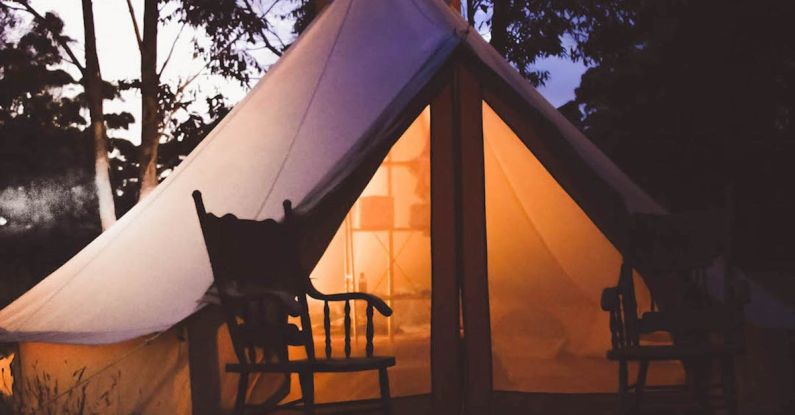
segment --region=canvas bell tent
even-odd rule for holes
[[[337,0],[332,3],[258,84],[153,193],[67,263],[0,312],[1,341],[16,343],[13,389],[29,410],[83,405],[101,413],[218,413],[217,405],[228,409],[234,399],[236,376],[223,373],[223,364],[235,358],[217,310],[203,301],[213,277],[190,192],[201,189],[208,211],[246,218],[280,218],[283,200],[290,199],[306,233],[303,261],[319,290],[329,292],[364,290],[384,297],[396,310],[391,321],[377,320],[376,351],[397,356],[397,365],[390,373],[394,396],[431,394],[438,409],[456,410],[456,401],[477,409],[487,404],[492,390],[531,392],[609,392],[615,389],[614,369],[603,358],[610,341],[606,315],[597,307],[601,289],[616,282],[621,259],[622,225],[630,212],[663,213],[662,209],[566,120],[458,16],[437,0]],[[361,399],[377,395],[375,377],[346,375],[317,376],[318,401]],[[272,382],[263,377],[250,392],[265,395]],[[677,366],[660,371],[661,377],[681,377]]]

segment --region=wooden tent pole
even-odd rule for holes
[[[218,333],[219,327],[225,323],[220,307],[215,305],[208,305],[190,317],[186,321],[186,327],[188,336],[188,353],[192,410],[192,415],[210,415],[222,412],[221,403],[221,378],[222,374],[219,369]]]
[[[488,413],[492,389],[492,364],[486,245],[485,191],[481,91],[476,77],[460,64],[453,72],[451,81],[431,104],[431,225],[432,277],[431,332],[431,378],[434,413],[449,414],[469,413],[473,414]],[[463,339],[459,328],[463,312]]]
[[[452,84],[447,84],[431,104],[431,252],[432,256],[431,311],[431,381],[433,414],[458,415],[461,409],[463,373],[460,366],[459,291],[458,272],[460,268],[457,242],[460,238],[458,232],[456,208],[457,190],[455,173],[458,153],[454,136],[454,92]]]
[[[492,362],[487,253],[484,152],[482,109],[482,96],[477,77],[463,66],[456,71],[456,83],[458,103],[458,134],[460,142],[460,160],[458,173],[460,180],[461,238],[459,242],[462,261],[461,278],[462,311],[464,324],[465,378],[465,412],[469,414],[489,413],[492,388]]]

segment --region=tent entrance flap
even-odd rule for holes
[[[488,104],[483,103],[484,141],[489,282],[494,363],[494,386],[496,390],[579,393],[615,391],[616,368],[603,357],[610,346],[608,315],[600,309],[598,302],[602,288],[615,285],[621,263],[621,255],[600,230],[511,129]],[[654,380],[664,384],[683,375],[676,364],[669,367],[655,367]]]
[[[311,275],[314,285],[323,293],[360,291],[374,294],[384,299],[395,311],[391,318],[375,320],[375,353],[395,356],[399,363],[389,371],[392,396],[427,394],[430,390],[430,354],[431,232],[430,132],[431,111],[426,107],[395,143],[345,217]],[[347,373],[343,374],[317,374],[315,382],[317,402],[347,401],[378,397],[378,384],[370,374]],[[364,353],[365,311],[362,304],[352,304],[352,354]],[[342,304],[330,304],[332,333],[342,333],[344,320]],[[316,333],[323,331],[322,302],[309,302]],[[343,344],[332,343],[332,355],[342,356]]]

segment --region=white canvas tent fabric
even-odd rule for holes
[[[32,365],[23,355],[35,355],[35,342],[95,345],[118,342],[161,331],[167,334],[155,340],[185,365],[185,344],[169,329],[201,308],[200,300],[212,282],[209,262],[191,197],[192,190],[201,189],[209,211],[259,219],[281,216],[283,199],[292,199],[299,213],[316,217],[320,241],[329,241],[349,206],[337,207],[335,212],[319,211],[323,204],[350,179],[357,167],[371,162],[375,167],[415,115],[405,109],[458,49],[464,47],[520,97],[521,104],[537,112],[557,133],[537,140],[563,140],[566,147],[573,150],[575,161],[611,190],[609,195],[578,194],[565,188],[577,202],[590,197],[617,198],[612,205],[625,206],[632,212],[663,213],[662,209],[547,102],[467,24],[438,0],[335,0],[236,108],[152,194],[71,260],[0,312],[0,342],[22,342],[23,364]],[[139,341],[115,358],[126,358],[124,367],[141,368],[150,357],[139,352],[145,343]],[[494,161],[512,154],[485,134]],[[147,394],[148,405],[156,406],[169,397],[168,388]],[[163,377],[163,384],[185,385],[188,376],[182,371],[179,378]],[[604,285],[580,281],[589,296]],[[346,188],[352,202],[365,186]],[[503,166],[505,177],[522,175]],[[315,254],[318,260],[326,245],[320,243]],[[177,413],[185,402],[168,407]],[[577,274],[576,268],[564,269],[564,273]],[[528,189],[513,190],[518,194],[532,191]],[[617,230],[600,229],[605,235]]]
[[[416,94],[461,42],[465,42],[492,68],[520,91],[529,104],[548,116],[592,168],[622,196],[629,207],[642,212],[657,212],[661,209],[637,187],[502,60],[439,1],[345,0],[335,1],[306,34],[163,184],[107,231],[59,269],[0,312],[2,341],[43,341],[93,344],[115,342],[166,329],[198,310],[199,300],[212,282],[210,268],[190,196],[194,189],[202,190],[209,210],[258,219],[280,216],[282,200],[289,198],[302,209],[311,209],[311,203],[322,197],[332,179],[343,180],[349,167],[370,156],[367,150],[392,137],[390,129],[401,122],[404,102]]]
[[[435,2],[376,1],[335,1],[306,34],[162,185],[108,230],[58,270],[0,312],[3,341],[38,341],[84,343],[110,343],[166,329],[193,313],[213,279],[190,193],[197,188],[203,192],[209,210],[253,218],[278,217],[283,199],[289,198],[300,205],[323,179],[341,174],[333,169],[344,159],[367,155],[348,153],[353,149],[381,136],[378,132],[389,128],[402,109],[394,106],[396,98],[413,95],[460,41],[443,22]]]

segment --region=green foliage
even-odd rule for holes
[[[9,123],[25,121],[41,126],[69,129],[85,124],[85,120],[79,114],[80,105],[75,100],[55,96],[59,89],[76,84],[75,80],[66,72],[60,69],[52,69],[61,59],[58,49],[50,37],[49,31],[36,22],[29,32],[24,34],[17,42],[13,43],[7,41],[0,45],[0,106],[0,122],[7,128]],[[58,19],[51,15],[46,15],[47,20]]]
[[[165,120],[165,129],[169,132],[159,146],[158,161],[159,181],[165,179],[223,118],[232,109],[220,94],[205,99],[206,109],[206,116],[188,108],[192,100],[180,101],[168,85],[161,85],[159,97],[161,108],[165,111],[184,110],[181,117],[170,117]],[[110,147],[113,157],[111,158],[112,184],[116,192],[115,197],[117,214],[122,215],[136,204],[139,185],[138,180],[137,146],[125,139],[110,138]]]
[[[726,1],[640,0],[623,2],[622,16],[600,15],[582,49],[595,65],[584,74],[575,99],[563,108],[570,118],[634,179],[673,209],[684,210],[724,204],[724,189],[731,186],[735,193],[737,240],[744,255],[754,252],[758,260],[791,257],[791,234],[795,229],[791,213],[795,202],[789,181],[795,174],[790,159],[795,153],[795,35],[792,22],[795,17],[795,3],[784,1]]]
[[[584,75],[575,101],[568,108],[590,138],[598,143],[635,177],[669,197],[673,205],[683,203],[714,187],[722,189],[721,183],[728,179],[727,165],[745,145],[757,141],[791,139],[795,130],[792,120],[795,102],[795,36],[789,23],[795,16],[795,5],[790,2],[766,2],[766,6],[740,2],[666,0],[636,2],[629,25],[614,21],[604,25],[589,43],[589,52],[598,64]],[[679,194],[683,182],[697,187],[693,191]],[[675,162],[677,169],[669,168]]]
[[[281,18],[292,19],[293,21],[293,30],[294,34],[299,35],[304,32],[315,17],[316,16],[315,7],[312,0],[291,0],[295,5],[294,9]]]
[[[627,17],[624,8],[626,1],[616,0],[469,0],[467,4],[470,23],[474,22],[479,30],[490,30],[491,43],[518,71],[535,85],[543,85],[550,77],[550,72],[534,68],[536,60],[549,57],[565,57],[573,59],[582,59],[589,63],[592,59],[591,51],[593,39],[589,35],[608,22],[624,21]],[[568,49],[564,42],[565,37],[574,40],[574,46]]]
[[[224,117],[231,109],[221,94],[206,99],[208,117],[206,118],[196,113],[190,113],[184,121],[178,123],[174,122],[173,134],[170,140],[160,145],[159,156],[159,163],[164,170],[172,170],[177,167],[180,163]]]
[[[280,55],[282,49],[271,44],[269,38],[273,33],[266,6],[254,0],[178,0],[176,13],[165,17],[166,21],[174,19],[205,32],[210,41],[209,46],[196,42],[194,52],[196,56],[203,56],[208,61],[211,72],[239,81],[243,84],[249,83],[252,70],[258,74],[264,69],[251,53],[247,45],[262,42],[275,54]]]
[[[3,276],[0,304],[6,304],[27,289],[43,275],[53,271],[95,236],[99,230],[93,179],[93,151],[91,141],[84,131],[86,121],[81,114],[82,104],[81,99],[64,96],[63,91],[77,86],[77,82],[58,66],[62,61],[51,32],[39,24],[32,24],[28,31],[12,41],[12,36],[1,36],[0,49],[0,219],[0,261],[3,265]],[[63,27],[55,15],[47,14],[47,22],[57,28]]]
[[[8,41],[8,37],[9,33],[16,29],[18,25],[18,20],[14,14],[10,13],[6,8],[0,7],[0,43],[5,43]]]

